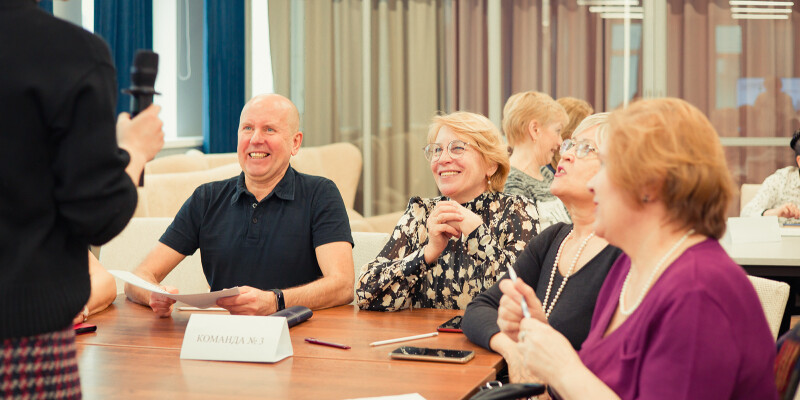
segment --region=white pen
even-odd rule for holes
[[[377,346],[394,343],[419,339],[437,336],[439,332],[434,332],[425,334],[418,335],[398,338],[380,341],[370,343],[370,346]]]
[[[523,295],[523,299],[520,302],[523,314],[526,318],[531,318],[531,315],[529,311],[525,300]],[[514,269],[513,266],[508,268],[508,273],[512,281],[514,281],[518,278]]]

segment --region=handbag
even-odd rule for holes
[[[503,384],[498,381],[491,381],[484,386],[469,400],[508,400],[524,398],[528,398],[532,396],[537,396],[545,392],[546,387],[542,384],[530,383],[521,383]]]

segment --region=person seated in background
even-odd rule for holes
[[[535,237],[518,257],[513,267],[520,279],[535,290],[537,298],[543,303],[544,319],[567,338],[574,349],[579,349],[588,332],[598,293],[611,266],[622,252],[594,234],[595,204],[586,183],[601,169],[596,149],[603,143],[606,132],[607,113],[589,116],[575,129],[572,137],[565,140],[562,145],[561,158],[551,189],[554,195],[563,201],[572,216],[573,224],[556,223]],[[478,296],[467,307],[462,322],[463,332],[472,342],[500,353],[506,359],[512,381],[519,382],[524,380],[521,375],[521,361],[518,356],[516,340],[508,335],[516,337],[516,328],[508,328],[502,333],[498,325],[498,309],[502,294],[500,287],[496,284]],[[512,325],[519,320],[512,318],[508,325]]]
[[[786,223],[800,224],[800,130],[796,130],[790,141],[790,147],[795,153],[796,166],[790,166],[780,169],[765,179],[754,198],[741,210],[741,217],[750,217],[762,215],[767,216],[776,216],[782,219],[787,219]]]
[[[300,305],[316,309],[346,304],[352,301],[354,280],[351,233],[343,200],[334,183],[328,179],[296,172],[289,164],[290,158],[298,152],[304,135],[299,130],[299,114],[293,103],[281,95],[269,94],[254,97],[243,108],[238,129],[238,159],[243,172],[237,177],[201,185],[184,204],[160,240],[134,273],[146,280],[157,284],[187,256],[200,249],[203,269],[212,291],[239,286],[239,295],[219,299],[217,304],[234,314],[268,315],[289,306]],[[132,301],[149,306],[161,317],[171,315],[174,301],[158,294],[126,284],[125,292]],[[176,288],[165,288],[172,293],[177,293]]]
[[[90,296],[82,311],[73,320],[74,324],[86,322],[89,316],[105,309],[116,299],[116,283],[114,277],[102,266],[97,258],[90,252],[88,252],[88,260],[89,276],[91,283],[91,289]]]
[[[680,99],[642,100],[609,115],[609,136],[599,153],[602,167],[588,183],[596,204],[595,232],[625,253],[614,263],[600,291],[588,336],[577,353],[566,337],[543,319],[545,313],[534,291],[521,280],[503,280],[498,323],[502,331],[519,343],[518,350],[526,371],[546,383],[562,399],[777,399],[774,373],[775,344],[758,297],[744,270],[729,257],[718,241],[725,230],[726,213],[734,188],[717,133],[699,109]],[[522,318],[520,301],[525,300],[533,318]]]
[[[431,308],[464,309],[473,297],[492,285],[513,263],[526,244],[537,232],[537,212],[533,201],[523,197],[501,193],[509,168],[508,155],[497,128],[484,116],[466,112],[435,116],[428,132],[428,145],[423,149],[434,179],[443,196],[427,199],[412,197],[404,214],[399,221],[388,242],[376,259],[365,266],[356,286],[358,307],[369,310],[392,311],[410,308]]]
[[[569,122],[563,128],[561,132],[562,141],[571,138],[573,133],[576,128],[585,118],[594,113],[593,107],[586,101],[572,97],[563,97],[556,100],[556,102],[564,108],[569,118]],[[555,173],[557,166],[561,159],[558,149],[554,154],[552,160],[548,166],[551,172]]]
[[[562,202],[549,191],[554,175],[547,167],[561,143],[561,132],[570,119],[563,107],[546,94],[532,91],[513,94],[506,103],[503,112],[503,130],[512,149],[509,175],[503,191],[507,193],[525,196],[536,202],[542,229],[557,222],[572,222]]]

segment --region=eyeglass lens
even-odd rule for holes
[[[467,143],[460,140],[453,140],[448,144],[447,148],[451,158],[459,158],[466,150]],[[424,149],[425,157],[430,161],[435,161],[439,159],[443,153],[443,147],[437,143],[433,143],[427,145]]]
[[[572,139],[565,139],[562,143],[560,152],[563,154],[570,150],[573,147],[577,145],[576,152],[576,156],[579,158],[583,158],[587,156],[590,151],[595,151],[595,150],[590,143],[584,141],[575,143],[577,142]]]

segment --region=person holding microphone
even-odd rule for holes
[[[0,252],[0,341],[5,362],[16,367],[0,371],[4,394],[16,398],[81,398],[81,393],[72,322],[85,306],[90,293],[87,247],[107,242],[123,229],[133,214],[137,199],[136,183],[145,163],[154,157],[163,145],[162,123],[158,116],[160,108],[154,105],[132,119],[123,113],[115,124],[114,111],[118,91],[107,45],[99,38],[79,27],[58,19],[43,11],[32,0],[10,0],[0,3],[0,62],[4,69],[0,77]]]

